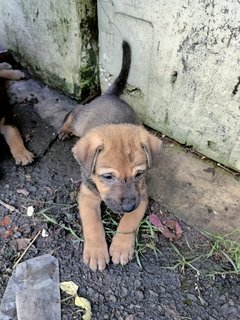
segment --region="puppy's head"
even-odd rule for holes
[[[102,199],[111,210],[117,213],[125,213],[133,211],[138,207],[142,196],[146,195],[144,176],[147,169],[151,167],[160,150],[161,142],[158,138],[151,134],[140,126],[128,124],[114,124],[100,127],[90,130],[84,137],[80,139],[72,149],[74,157],[81,164],[82,168],[85,172],[94,182]]]

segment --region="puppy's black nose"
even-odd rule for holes
[[[133,199],[129,198],[131,199],[125,198],[127,199],[123,199],[121,206],[122,211],[125,212],[130,212],[134,210],[135,208],[136,210],[136,199]]]

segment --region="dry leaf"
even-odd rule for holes
[[[5,216],[0,222],[0,226],[5,226],[10,224],[11,222],[11,218],[9,216]]]
[[[29,191],[28,191],[25,189],[17,189],[17,191],[16,189],[17,193],[25,195],[27,197],[29,195]]]
[[[7,229],[5,233],[4,232],[3,237],[8,238],[9,236],[9,238],[13,236],[14,232],[14,229],[12,228],[8,228],[10,229]]]
[[[17,239],[14,241],[16,246],[17,251],[19,251],[26,248],[29,244],[31,240],[32,239],[26,238],[19,238],[21,239]]]
[[[155,214],[152,214],[148,216],[148,220],[161,231],[163,232],[164,231],[164,227],[159,217]]]
[[[27,209],[27,216],[31,217],[33,215],[34,211],[34,207],[33,206],[29,206]]]
[[[61,282],[60,285],[61,290],[74,297],[77,295],[78,286],[72,281],[68,281],[64,282]]]
[[[90,302],[85,298],[84,297],[80,297],[77,295],[78,287],[73,281],[67,281],[65,282],[61,282],[60,285],[61,290],[67,293],[75,298],[75,305],[85,310],[85,313],[82,318],[84,320],[91,320],[92,317],[91,306]]]
[[[11,212],[15,210],[17,211],[16,208],[8,204],[7,204],[1,200],[0,199],[0,204],[10,211]]]
[[[86,311],[82,318],[84,320],[91,320],[92,314],[91,310],[91,306],[90,301],[83,297],[76,296],[75,299],[75,305],[81,307],[81,308],[86,310]]]
[[[171,240],[177,240],[181,238],[183,232],[178,222],[174,220],[167,220],[162,223],[159,217],[155,214],[151,214],[148,218],[151,223],[158,228],[165,237]]]
[[[181,238],[183,232],[181,227],[177,221],[173,220],[169,220],[171,219],[164,221],[164,225],[169,229],[174,231],[172,233],[173,235],[173,239],[177,240]]]

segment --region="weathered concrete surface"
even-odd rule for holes
[[[219,232],[223,234],[229,233],[237,229],[240,225],[240,181],[233,175],[218,167],[214,162],[207,160],[203,160],[189,153],[184,152],[182,148],[176,144],[164,144],[158,165],[155,168],[151,169],[149,187],[149,193],[152,198],[189,224],[204,230],[215,233]]]
[[[78,0],[65,1],[53,0],[34,1],[24,0],[1,0],[0,21],[0,41],[3,46],[11,50],[21,63],[50,86],[57,88],[72,96],[79,97],[85,96],[92,92],[98,84],[98,67],[97,60],[98,55],[96,3],[92,0],[86,0],[82,1]]]
[[[168,139],[163,139],[163,146],[160,158],[157,167],[152,169],[150,173],[149,190],[150,197],[157,201],[175,215],[180,217],[190,225],[216,233],[224,233],[233,231],[240,226],[240,181],[236,180],[233,175],[216,166],[216,163],[208,160],[203,160],[184,151],[184,149],[177,144],[167,143]],[[51,89],[45,87],[31,79],[18,81],[12,84],[10,88],[12,95],[18,102],[33,99],[33,106],[38,112],[42,118],[55,127],[56,131],[59,129],[65,116],[74,106],[77,103],[66,97]]]
[[[58,260],[50,255],[46,254],[35,258],[27,260],[19,264],[13,274],[9,281],[5,292],[1,302],[0,311],[0,320],[24,320],[28,319],[35,320],[61,320],[60,290],[59,287],[59,267]]]
[[[101,78],[101,85],[103,89],[107,88],[107,83],[112,81],[119,71],[121,60],[121,44],[122,38],[128,39],[132,46],[133,61],[129,79],[129,87],[126,93],[126,98],[138,111],[146,124],[173,138],[181,143],[192,146],[201,153],[240,172],[240,117],[239,100],[240,96],[239,85],[239,43],[240,37],[239,28],[240,18],[239,4],[232,0],[228,1],[179,1],[167,0],[160,3],[156,0],[150,2],[145,0],[137,1],[130,0],[122,1],[106,1],[98,0]]]

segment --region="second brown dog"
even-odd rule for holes
[[[147,169],[151,167],[153,162],[160,150],[161,141],[156,137],[145,130],[133,109],[125,102],[119,98],[126,84],[131,62],[131,49],[127,42],[123,40],[123,60],[120,74],[105,94],[85,106],[81,105],[77,106],[67,117],[60,133],[60,138],[64,138],[72,134],[81,137],[72,150],[74,156],[81,166],[82,172],[82,183],[78,198],[79,209],[83,227],[84,242],[83,260],[93,270],[103,270],[109,262],[109,258],[111,255],[113,263],[124,265],[134,257],[135,233],[146,211],[148,199],[144,176]],[[101,219],[100,205],[102,201],[114,212],[123,214],[109,249],[106,242],[104,229]]]
[[[4,63],[0,63],[0,132],[4,137],[10,149],[10,151],[13,156],[15,160],[16,164],[22,165],[26,165],[32,162],[34,158],[33,154],[29,151],[28,151],[24,145],[23,140],[18,129],[14,124],[13,116],[10,104],[9,104],[7,95],[5,87],[5,81],[10,80],[18,80],[22,79],[26,76],[22,71],[18,70],[13,70],[11,65],[7,63],[3,62]]]

